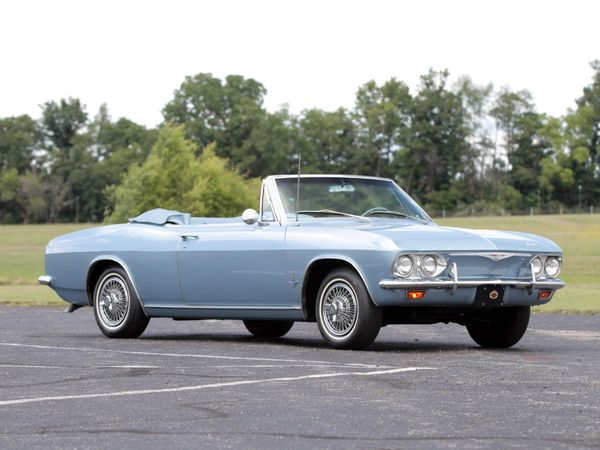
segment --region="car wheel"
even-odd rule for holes
[[[507,307],[497,308],[492,311],[489,322],[483,322],[467,324],[467,328],[468,332],[474,341],[482,347],[491,348],[507,348],[516,344],[523,336],[527,328],[530,316],[530,306],[521,306],[519,307]]]
[[[352,269],[338,269],[331,272],[323,281],[318,293],[315,313],[320,333],[326,342],[334,348],[359,350],[366,348],[374,341],[378,334],[382,323],[382,311],[372,303],[370,296],[362,280]]]
[[[263,320],[244,320],[243,322],[248,331],[253,335],[258,337],[275,338],[284,336],[292,327],[294,323],[293,321]]]
[[[135,338],[141,335],[147,326],[149,321],[142,308],[134,288],[125,271],[118,267],[113,267],[104,271],[98,279],[94,292],[94,312],[96,321],[101,331],[107,336],[113,338]]]

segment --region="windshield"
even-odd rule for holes
[[[343,217],[347,216],[371,218],[375,217],[397,219],[415,218],[420,220],[431,221],[428,215],[406,194],[399,187],[389,180],[345,177],[302,177],[300,181],[300,190],[299,213],[300,217]],[[276,179],[276,183],[286,213],[289,219],[296,215],[297,177]]]

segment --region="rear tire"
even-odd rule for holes
[[[523,336],[527,328],[530,317],[530,306],[521,306],[519,307],[502,307],[494,309],[491,314],[491,320],[487,323],[477,323],[467,324],[467,330],[473,340],[482,347],[489,348],[507,348],[516,344]]]
[[[248,331],[253,335],[257,337],[270,338],[276,338],[284,336],[292,327],[294,323],[293,321],[289,321],[281,320],[283,321],[271,320],[244,320],[243,322]]]
[[[334,348],[359,350],[368,347],[376,339],[382,324],[382,311],[372,303],[368,290],[362,280],[355,271],[347,268],[335,269],[325,277],[318,292],[315,313],[320,333],[327,344]]]
[[[96,321],[102,333],[111,338],[135,338],[140,336],[148,325],[150,319],[145,315],[133,286],[126,272],[120,267],[112,267],[105,270],[98,279],[94,292],[94,313]]]

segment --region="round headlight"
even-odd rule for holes
[[[437,265],[435,257],[430,255],[426,255],[421,258],[419,266],[422,274],[427,277],[433,276],[436,273]]]
[[[547,276],[553,278],[557,276],[559,274],[561,266],[559,259],[556,257],[548,257],[545,262],[544,267],[545,272]]]
[[[531,262],[532,268],[534,273],[536,277],[542,274],[543,268],[543,264],[540,258],[539,257],[535,257]]]
[[[411,257],[407,255],[402,255],[398,257],[394,264],[394,275],[401,277],[408,277],[412,273],[413,269],[413,261]]]

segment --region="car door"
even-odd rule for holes
[[[225,309],[259,309],[263,307],[282,307],[291,306],[292,300],[285,265],[285,228],[276,223],[248,225],[240,221],[239,223],[221,223],[189,226],[181,230],[181,241],[178,253],[178,268],[182,293],[186,304],[204,308]]]

